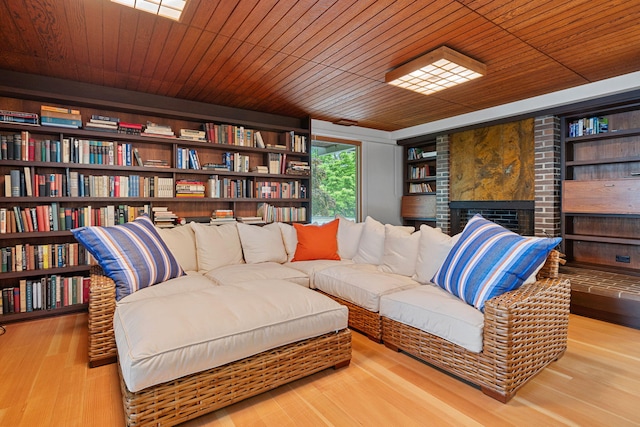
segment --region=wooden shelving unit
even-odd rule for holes
[[[625,105],[575,113],[562,118],[562,149],[563,165],[562,200],[562,230],[564,249],[568,261],[575,266],[581,266],[640,276],[640,104]]]
[[[412,225],[418,228],[422,224],[435,225],[436,169],[437,160],[436,149],[436,143],[434,139],[423,141],[400,141],[399,145],[403,145],[403,195],[401,207],[401,214],[404,225]]]
[[[94,115],[117,117],[124,122],[145,124],[149,121],[170,126],[179,137],[179,129],[203,129],[206,123],[235,126],[260,132],[265,144],[265,148],[160,137],[125,134],[82,129],[9,123],[0,123],[0,135],[28,134],[34,141],[87,140],[129,145],[138,150],[142,160],[157,159],[166,161],[168,167],[131,166],[89,163],[69,163],[0,158],[0,208],[10,210],[56,205],[58,209],[70,208],[87,215],[91,206],[91,218],[75,221],[72,226],[95,225],[98,218],[96,211],[107,206],[131,208],[136,211],[150,211],[155,206],[165,206],[181,218],[210,217],[213,211],[219,209],[233,209],[235,216],[256,216],[259,205],[265,203],[275,207],[296,209],[298,213],[306,210],[306,217],[299,217],[296,221],[307,222],[311,215],[311,189],[310,176],[286,173],[286,164],[291,161],[310,162],[309,148],[311,131],[309,118],[299,119],[176,100],[160,99],[151,95],[126,93],[126,98],[119,103],[109,99],[111,91],[103,91],[104,105],[99,98],[83,98],[76,95],[75,82],[59,93],[49,93],[41,89],[49,84],[45,78],[34,80],[34,89],[26,96],[22,96],[23,89],[16,89],[16,94],[11,94],[12,88],[0,87],[0,110],[40,113],[41,104],[79,109],[83,117],[83,125]],[[141,194],[134,197],[93,196],[77,197],[63,194],[59,197],[29,196],[13,197],[5,192],[5,181],[15,169],[25,175],[25,167],[32,176],[54,174],[64,175],[65,179],[73,172],[87,176],[127,177],[136,176],[141,180],[159,177],[172,179],[174,186],[169,198]],[[207,181],[212,175],[220,179],[244,181],[247,193],[242,196],[237,193],[211,197],[208,188],[205,197],[175,197],[175,183],[179,180]],[[56,268],[15,271],[15,265],[0,273],[0,289],[19,288],[21,280],[37,280],[43,277],[60,276],[89,276],[89,265],[69,266],[65,265]],[[55,231],[11,232],[0,233],[0,247],[14,248],[18,245],[43,245],[76,243],[68,228]],[[201,164],[209,163],[222,164],[224,153],[238,153],[246,156],[249,169],[245,171],[189,169],[180,168],[177,162],[177,155],[180,148],[196,150]],[[87,304],[83,303],[53,309],[14,313],[0,313],[0,323],[23,320],[77,311],[86,310]],[[257,181],[271,183],[274,190],[289,185],[297,188],[298,192],[285,197],[275,193],[258,192]],[[260,173],[254,170],[256,166],[269,166],[269,156],[275,153],[284,165],[277,173]],[[304,143],[295,145],[290,142],[290,135],[298,136]]]

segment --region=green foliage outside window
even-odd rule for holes
[[[312,168],[313,172],[312,187],[312,195],[313,217],[333,217],[338,214],[348,218],[356,218],[356,150],[349,150],[319,155],[312,154]]]

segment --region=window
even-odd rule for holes
[[[313,136],[311,147],[312,183],[312,213],[311,218],[312,222],[321,224],[332,220],[337,214],[356,221],[360,220],[360,142],[342,140],[331,138]]]

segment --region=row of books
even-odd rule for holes
[[[11,208],[0,208],[0,234],[12,233],[62,231],[84,226],[109,226],[121,224],[132,221],[138,216],[144,214],[149,214],[149,205],[138,206],[122,205],[111,205],[99,207],[86,206],[82,207],[61,207],[56,203],[32,207],[23,207],[15,206]]]
[[[293,131],[286,132],[279,134],[279,141],[273,141],[273,144],[266,143],[261,132],[256,130],[234,125],[228,124],[204,123],[204,131],[209,142],[217,144],[225,144],[252,147],[263,148],[289,149],[295,152],[304,153],[308,152],[307,136],[297,134]]]
[[[263,203],[258,206],[257,215],[263,218],[266,223],[276,222],[302,222],[306,221],[307,215],[307,211],[305,207],[278,207],[267,203]]]
[[[143,166],[139,151],[129,143],[120,143],[113,141],[92,140],[75,138],[64,138],[60,141],[47,139],[43,140],[36,140],[30,136],[28,131],[23,131],[19,134],[0,135],[0,160],[20,160],[25,161],[109,165],[130,166],[134,165]]]
[[[257,132],[255,130],[246,128],[242,126],[236,126],[228,124],[204,123],[204,129],[207,140],[212,143],[264,148],[264,143],[261,136],[257,136]]]
[[[251,181],[247,179],[240,179],[242,178],[234,179],[225,177],[221,178],[215,175],[209,177],[207,184],[207,196],[213,198],[250,198],[254,197],[253,186]]]
[[[419,147],[413,147],[407,149],[407,160],[431,159],[435,158],[437,155],[437,151],[425,151]]]
[[[19,286],[2,289],[2,297],[0,301],[0,313],[5,314],[22,313],[43,310],[51,310],[77,304],[89,303],[89,296],[90,278],[81,276],[65,276],[54,275],[38,279],[28,280],[20,280]]]
[[[293,131],[281,133],[278,142],[274,144],[266,144],[260,131],[230,124],[204,123],[203,130],[184,128],[180,129],[180,139],[195,141],[208,141],[214,143],[263,148],[267,147],[287,149],[296,152],[304,153],[308,152],[307,136],[297,134]],[[0,122],[61,127],[72,128],[81,128],[83,119],[79,109],[46,105],[41,105],[40,121],[37,113],[0,110]],[[171,126],[148,121],[145,125],[139,123],[129,123],[123,122],[117,117],[93,114],[84,124],[84,128],[89,130],[158,137],[177,138]]]
[[[430,183],[424,182],[422,183],[410,183],[409,186],[409,193],[418,193],[433,192],[433,189]]]
[[[178,147],[176,151],[176,167],[179,169],[189,169],[200,170],[201,166],[198,154],[195,149],[191,149]]]
[[[608,132],[608,117],[599,117],[595,116],[593,117],[583,118],[572,121],[568,124],[569,129],[569,137],[575,137],[596,134]]]
[[[414,166],[408,167],[409,179],[420,179],[435,176],[435,167],[428,165],[423,165],[418,167]]]
[[[26,167],[22,170],[11,170],[9,174],[4,176],[5,197],[140,197],[173,197],[173,177],[144,177],[137,175],[126,176],[122,175],[87,175],[76,171],[72,171],[67,168],[65,173],[36,174],[32,172],[32,168]]]
[[[43,244],[39,245],[25,244],[18,244],[14,246],[2,247],[0,251],[2,257],[1,272],[14,272],[40,270],[82,265],[89,265],[94,262],[90,254],[83,246],[78,243],[63,243],[59,244]]]
[[[255,181],[255,198],[288,198],[295,199],[307,197],[307,191],[306,186],[299,181],[282,182],[280,181]]]

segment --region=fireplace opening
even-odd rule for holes
[[[469,220],[476,214],[480,214],[485,218],[496,223],[517,234],[530,236],[534,235],[535,221],[534,201],[467,201],[465,202],[450,202],[451,235],[454,235],[462,231]]]

